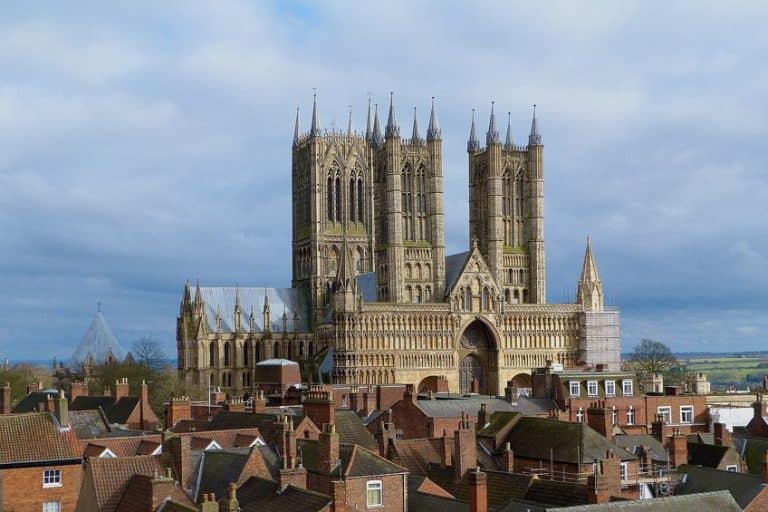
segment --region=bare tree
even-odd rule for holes
[[[145,336],[134,342],[131,355],[136,364],[147,367],[153,372],[158,372],[164,369],[168,364],[166,355],[159,342],[150,336]]]
[[[639,344],[634,347],[627,361],[629,368],[640,376],[646,376],[657,373],[667,375],[675,369],[679,367],[678,361],[668,346],[661,342],[649,339],[642,339]]]

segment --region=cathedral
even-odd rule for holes
[[[544,148],[534,108],[527,146],[513,142],[510,120],[502,143],[492,105],[484,145],[480,144],[473,114],[467,147],[468,168],[469,246],[466,252],[446,256],[441,132],[433,99],[424,139],[414,112],[411,136],[401,136],[392,99],[383,133],[377,109],[369,106],[365,134],[352,131],[351,116],[347,131],[322,130],[315,97],[309,132],[300,130],[298,109],[292,145],[292,287],[286,288],[204,287],[185,284],[177,324],[178,369],[187,385],[204,389],[213,384],[236,396],[253,392],[256,366],[267,359],[291,359],[307,365],[315,359],[333,383],[359,385],[397,383],[414,385],[421,390],[500,395],[511,380],[516,388],[530,387],[531,368],[557,364],[567,367],[588,365],[619,369],[619,310],[604,306],[603,289],[588,239],[575,303],[547,304],[544,226]]]

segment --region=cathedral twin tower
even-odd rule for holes
[[[372,273],[364,294],[369,301],[396,303],[445,302],[446,268],[442,156],[442,137],[433,100],[425,139],[421,136],[415,111],[410,137],[401,137],[392,99],[383,135],[377,110],[369,107],[365,135],[352,132],[351,118],[346,132],[321,130],[316,97],[310,129],[305,135],[300,133],[298,109],[293,142],[293,286],[308,290],[315,320],[319,322],[331,298],[340,264],[348,257],[353,274]],[[502,144],[492,105],[485,147],[481,146],[476,133],[474,112],[467,147],[469,159],[469,237],[484,257],[503,296],[498,299],[510,303],[546,303],[543,219],[543,148],[534,109],[528,146],[516,146],[512,139],[510,121]]]

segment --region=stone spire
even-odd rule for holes
[[[372,122],[373,124],[372,115],[372,106],[371,99],[369,96],[368,102],[368,106],[366,126],[366,136],[365,134],[366,141],[370,141],[372,137],[373,127]]]
[[[199,281],[197,279],[196,284],[194,303],[195,308],[198,313],[203,312],[203,301]]]
[[[513,148],[514,144],[512,136],[511,121],[511,112],[508,112],[508,123],[505,140],[504,147],[509,150]]]
[[[352,135],[352,106],[349,106],[349,113],[347,131],[347,137],[351,137]]]
[[[311,127],[310,132],[310,136],[320,136],[320,124],[318,112],[317,107],[317,95],[315,91],[313,94],[313,106]]]
[[[494,109],[495,102],[491,101],[491,110],[488,131],[486,137],[486,142],[487,146],[500,143],[500,138],[499,133],[496,127],[496,121]]]
[[[598,312],[603,310],[604,304],[604,300],[602,284],[597,270],[597,266],[592,252],[590,239],[588,236],[584,260],[580,277],[577,288],[576,302],[583,305],[586,311]]]
[[[480,150],[479,142],[476,136],[475,121],[475,109],[472,109],[472,119],[470,131],[469,138],[467,145],[467,152],[475,152]]]
[[[374,116],[373,127],[372,140],[371,138],[372,143],[376,145],[380,145],[383,143],[384,139],[381,133],[378,116],[378,104],[375,104]]]
[[[294,129],[293,144],[294,147],[298,145],[299,137],[299,107],[297,104],[296,110],[295,127]]]
[[[390,94],[390,102],[388,118],[385,133],[386,138],[399,137],[399,127],[396,121],[394,108],[393,101],[393,91]]]
[[[413,144],[419,144],[423,143],[423,139],[420,137],[418,128],[417,119],[417,111],[415,106],[414,109],[413,126],[411,142]]]
[[[432,103],[428,129],[427,132],[427,140],[439,140],[441,137],[441,132],[437,118],[435,107],[434,97],[432,97]]]
[[[269,332],[271,329],[271,314],[270,310],[269,299],[266,286],[264,288],[264,299],[263,312],[262,310],[263,316],[263,328],[264,332]]]
[[[235,327],[235,331],[240,331],[242,316],[242,310],[239,291],[239,284],[236,284],[235,296],[234,315]]]
[[[533,108],[533,114],[531,126],[531,131],[529,137],[529,145],[542,145],[542,138],[539,129],[536,114],[536,106],[534,103]]]

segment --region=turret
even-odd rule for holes
[[[320,123],[318,111],[317,106],[317,96],[316,91],[313,95],[313,107],[310,134],[308,134],[312,137],[316,137],[320,135]]]
[[[432,103],[428,129],[427,132],[427,139],[428,141],[441,139],[441,130],[440,130],[435,109],[434,97],[432,97]]]
[[[411,144],[416,145],[424,144],[424,140],[420,137],[417,120],[417,111],[415,106],[414,109],[413,124],[411,140]]]
[[[576,302],[583,305],[586,311],[597,312],[603,311],[604,305],[604,300],[602,284],[598,274],[596,263],[591,248],[591,243],[588,236],[584,260],[580,278],[578,282],[576,296]]]
[[[385,173],[386,187],[384,188],[385,198],[386,231],[388,235],[386,242],[386,252],[387,274],[386,279],[388,291],[388,296],[383,299],[399,303],[403,298],[403,280],[402,276],[403,260],[403,227],[401,190],[402,152],[398,126],[396,120],[392,94],[391,94],[388,120],[386,130],[386,139],[384,155],[385,161]]]
[[[543,151],[542,139],[536,115],[536,106],[534,104],[531,131],[529,136],[528,155],[529,167],[527,205],[529,214],[528,239],[530,262],[530,303],[546,304],[546,287],[544,226]]]
[[[489,147],[494,144],[500,144],[500,140],[499,133],[496,127],[496,121],[495,117],[494,106],[495,102],[492,102],[488,131],[486,135],[486,143]]]
[[[297,104],[296,110],[296,114],[294,132],[293,141],[293,145],[294,149],[298,144],[299,138],[299,107]]]
[[[380,128],[378,116],[378,104],[374,104],[374,114],[373,129],[371,137],[371,143],[376,146],[380,146],[384,141]]]
[[[428,203],[430,220],[429,224],[431,233],[433,260],[434,296],[438,301],[445,295],[445,235],[443,189],[442,172],[442,147],[441,132],[437,117],[434,97],[432,97],[431,109],[427,132],[427,142],[426,146],[432,162],[432,172],[430,176],[430,199]]]
[[[266,286],[264,289],[264,299],[263,312],[262,310],[263,316],[263,330],[265,333],[271,331],[271,319],[270,310],[269,299]]]
[[[479,142],[476,135],[475,122],[475,109],[472,109],[472,118],[470,132],[468,141],[467,146],[467,151],[470,153],[479,152],[480,148]]]
[[[390,103],[389,110],[388,118],[385,135],[387,139],[399,137],[400,132],[399,127],[396,121],[393,103],[393,93],[391,93]]]
[[[511,112],[508,112],[508,122],[505,140],[504,149],[509,150],[513,150],[514,144],[512,135],[511,120]]]

